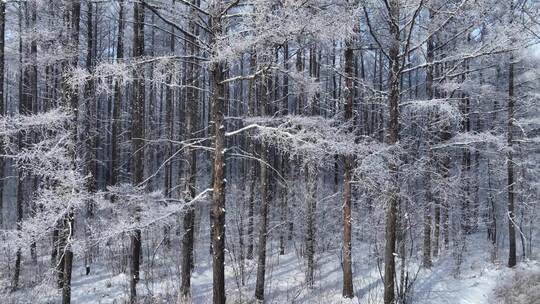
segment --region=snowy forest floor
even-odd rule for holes
[[[524,300],[524,304],[538,304],[530,294],[540,289],[540,263],[535,258],[520,262],[515,269],[508,269],[504,264],[505,251],[499,250],[500,259],[494,263],[490,262],[489,244],[483,240],[483,234],[469,236],[464,254],[460,274],[456,273],[455,257],[449,252],[443,252],[440,258],[435,259],[431,270],[422,269],[412,263],[408,265],[409,280],[415,280],[407,303],[432,304],[462,304],[505,303],[495,293],[505,284],[509,285],[516,274],[533,273],[535,282],[527,285],[534,290],[520,291],[529,294],[528,300]],[[316,255],[317,263],[315,285],[312,290],[306,287],[304,277],[306,264],[298,251],[291,251],[285,255],[278,255],[276,244],[270,244],[268,250],[265,295],[265,303],[382,303],[382,284],[381,277],[382,265],[378,265],[377,258],[368,253],[374,250],[365,243],[355,245],[353,252],[354,260],[353,266],[355,299],[345,301],[341,296],[341,270],[339,250],[330,250]],[[125,303],[128,292],[128,281],[124,270],[126,261],[117,256],[118,252],[103,246],[100,250],[99,258],[93,262],[91,275],[85,275],[84,258],[76,258],[73,276],[72,303]],[[144,297],[144,303],[174,303],[180,280],[179,244],[173,243],[170,249],[164,251],[161,243],[149,241],[145,249],[141,281],[138,286],[139,294]],[[23,288],[14,293],[9,293],[9,275],[3,271],[0,283],[3,303],[60,303],[60,295],[50,274],[46,275],[49,263],[48,258],[43,257],[36,266],[27,261],[22,269]],[[226,266],[227,303],[253,303],[256,271],[256,259],[246,261],[245,286],[241,286],[234,255],[229,251]],[[192,279],[193,303],[211,303],[212,287],[212,276],[211,261],[207,246],[201,242],[197,246],[195,267]],[[114,248],[127,248],[127,240],[125,244],[115,244]]]

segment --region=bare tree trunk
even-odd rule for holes
[[[30,81],[31,75],[30,68],[23,65],[23,38],[19,36],[19,62],[20,66],[19,85],[19,115],[29,115],[32,111],[32,93],[28,91],[31,85]],[[28,185],[28,177],[25,176],[22,168],[18,168],[17,173],[17,187],[16,210],[16,228],[18,231],[22,231],[22,226],[24,207],[27,196],[25,192],[27,183]],[[22,250],[19,245],[17,248],[14,271],[12,281],[11,290],[14,291],[18,289],[20,276],[22,255]],[[17,135],[18,146],[18,150],[22,151],[27,145],[29,135],[20,130]],[[18,13],[19,31],[23,31],[23,6],[21,5]],[[27,13],[28,7],[28,3],[25,3],[24,8]],[[27,19],[26,27],[30,26]]]
[[[488,158],[487,161],[488,186],[488,200],[489,204],[488,209],[488,230],[487,228],[488,239],[492,245],[492,250],[491,257],[492,263],[496,261],[498,253],[497,242],[497,218],[496,214],[495,201],[492,192],[490,160]]]
[[[352,249],[351,230],[351,174],[352,160],[350,156],[346,156],[344,162],[344,170],[343,211],[343,242],[342,246],[343,256],[343,286],[342,295],[346,298],[354,298],[352,275],[352,262],[351,253]],[[353,115],[353,69],[353,52],[351,42],[352,41],[346,40],[345,56],[345,94],[346,98],[345,113],[345,120],[349,122]]]
[[[286,184],[281,191],[281,195],[280,218],[281,226],[279,230],[280,235],[279,238],[279,254],[284,256],[286,245],[286,237],[285,237],[288,218],[288,187]],[[287,72],[283,76],[283,92],[281,113],[283,116],[288,115],[289,99],[288,100],[289,90],[289,82]],[[288,179],[289,169],[289,155],[284,151],[281,157],[282,172],[282,176],[286,179]],[[286,71],[289,67],[288,63],[289,55],[288,43],[285,43],[283,47],[283,64]]]
[[[399,20],[400,12],[400,5],[399,0],[390,0],[388,12],[390,20],[390,26],[391,42],[389,50],[390,70],[388,82],[389,96],[388,94],[389,113],[388,130],[387,128],[386,140],[389,145],[394,145],[398,142],[399,134],[399,108],[400,82],[400,66],[399,62],[400,40]],[[392,162],[388,165],[392,180],[386,216],[386,232],[385,255],[384,261],[385,266],[384,277],[384,304],[393,304],[395,299],[394,284],[395,272],[395,268],[396,226],[398,198],[399,193],[398,174],[398,165]]]
[[[425,190],[426,192],[424,206],[424,213],[423,250],[423,266],[426,268],[431,268],[432,264],[431,255],[431,228],[432,223],[431,214],[431,207],[433,203],[433,196],[431,186],[431,175],[429,172],[430,168],[432,155],[431,151],[429,151],[427,170],[425,181]],[[432,123],[428,119],[428,124]],[[428,149],[432,149],[429,146]]]
[[[213,173],[213,177],[212,181],[213,189],[213,193],[211,213],[212,227],[212,246],[213,268],[213,304],[225,304],[226,297],[225,290],[225,274],[224,270],[225,254],[225,162],[225,135],[224,114],[226,102],[225,88],[223,82],[226,63],[222,61],[215,61],[210,64],[210,100],[212,107],[212,117],[214,134]],[[213,37],[219,37],[222,33],[221,15],[222,1],[216,1],[211,7],[210,27]],[[212,39],[211,44],[215,51],[215,45],[216,41]]]
[[[515,197],[514,188],[514,178],[513,145],[514,108],[515,99],[514,94],[514,58],[513,53],[510,54],[509,71],[508,105],[507,137],[507,172],[508,206],[509,237],[509,252],[508,267],[513,267],[517,264],[516,251],[516,233],[515,228],[516,224],[515,219],[516,221],[514,206],[514,195]]]
[[[0,116],[5,115],[4,102],[4,90],[5,58],[4,54],[5,46],[5,2],[0,1]],[[4,228],[3,227],[3,199],[4,179],[5,161],[2,155],[5,153],[3,143],[0,142],[0,229]]]
[[[261,202],[260,209],[258,253],[258,258],[256,282],[255,297],[257,301],[264,301],[264,287],[265,281],[266,259],[267,236],[268,216],[269,195],[268,192],[268,175],[267,171],[268,159],[268,145],[263,141],[261,141],[260,148],[260,188]],[[267,75],[263,74],[260,79],[261,86],[260,97],[261,95],[260,113],[262,117],[267,115],[269,87],[267,81]]]
[[[307,188],[306,200],[307,216],[306,249],[307,259],[307,267],[306,282],[309,288],[313,288],[314,282],[315,255],[316,241],[315,237],[316,231],[316,221],[315,214],[317,202],[318,164],[311,161],[306,164]],[[317,48],[315,47],[310,48],[309,69],[310,76],[318,83],[320,79],[319,70],[319,64],[317,58]],[[312,99],[311,110],[311,115],[320,115],[319,99],[320,99],[319,93],[315,93]]]
[[[144,179],[144,148],[145,126],[145,90],[144,65],[134,71],[132,117],[132,131],[131,146],[133,158],[132,167],[132,183],[134,187],[141,187]],[[137,303],[137,298],[136,286],[139,280],[139,276],[141,249],[141,233],[140,229],[136,229],[130,237],[130,249],[131,253],[130,268],[130,303]],[[145,14],[142,2],[134,2],[133,49],[133,58],[140,59],[144,54],[144,20]],[[140,207],[136,207],[134,211],[135,220],[138,220]]]
[[[317,181],[317,164],[310,163],[306,164],[307,186],[306,202],[307,214],[307,221],[306,244],[307,266],[306,282],[309,288],[313,288],[314,281],[315,255],[315,244],[316,226],[315,219],[316,203]]]
[[[69,70],[77,67],[78,63],[79,31],[80,33],[80,17],[81,5],[79,1],[73,1],[70,5],[70,13],[67,18],[69,31],[68,49],[73,52],[67,63],[63,65],[62,72],[62,82],[63,97],[65,102],[69,102],[69,105],[74,113],[74,117],[72,122],[71,139],[76,144],[77,140],[78,129],[77,125],[78,119],[78,109],[79,97],[76,90],[72,89],[67,82]],[[64,248],[63,248],[63,271],[62,294],[62,304],[68,304],[71,302],[71,277],[73,258],[73,253],[71,248],[72,238],[74,234],[74,214],[71,208],[64,219],[64,225],[62,235]],[[76,166],[77,152],[75,146],[71,152],[72,169],[76,171]]]
[[[268,157],[267,145],[263,142],[261,145],[261,149],[260,176],[261,198],[260,212],[258,254],[258,259],[256,283],[255,298],[259,301],[264,301],[264,287],[265,281],[266,259],[267,232],[268,220],[268,186],[267,182],[268,178],[267,169],[266,169]]]
[[[71,247],[71,239],[73,235],[74,231],[74,217],[71,211],[66,218],[64,226],[67,234],[66,239],[69,241],[65,244],[64,257],[63,282],[62,295],[62,304],[69,304],[71,301],[71,281],[72,273],[73,253]]]
[[[120,122],[120,118],[122,99],[122,89],[120,86],[120,80],[116,80],[114,86],[114,101],[112,117],[111,152],[110,185],[116,185],[118,178],[120,168],[119,164],[120,160],[119,138],[121,126]],[[124,59],[124,45],[123,41],[124,29],[124,0],[119,0],[118,32],[117,35],[116,57],[117,63]]]
[[[184,228],[184,236],[182,242],[182,269],[181,296],[188,300],[191,296],[191,276],[194,266],[194,236],[195,210],[193,206],[188,206],[183,222]],[[187,89],[187,101],[185,123],[185,140],[188,141],[194,138],[197,124],[198,95],[196,88],[198,85],[198,71],[196,63],[188,62],[186,72],[188,85]],[[187,203],[195,197],[196,188],[197,158],[196,151],[188,146],[185,151],[185,157],[187,164],[184,168],[184,176],[185,182],[184,199]],[[188,48],[190,56],[196,56],[198,52],[198,48],[195,39],[190,37]],[[196,33],[197,29],[194,22],[190,22],[189,28],[192,33]],[[197,1],[192,1],[192,5],[197,5]]]
[[[173,121],[174,113],[174,106],[173,104],[175,89],[173,85],[174,77],[174,65],[171,63],[170,70],[165,73],[167,73],[166,88],[165,92],[166,96],[165,101],[165,134],[166,138],[164,158],[165,163],[164,170],[164,192],[166,196],[170,198],[172,195],[172,179],[173,169],[171,156],[173,148],[172,139],[173,141],[174,125]],[[165,224],[164,229],[164,244],[166,248],[170,248],[170,228],[168,224]],[[175,51],[175,40],[174,27],[171,27],[170,42],[170,51],[173,55]]]
[[[248,245],[246,258],[250,260],[253,259],[254,237],[254,212],[255,196],[256,174],[256,162],[252,161],[250,164],[250,171],[249,175],[251,178],[249,190],[248,207],[248,224],[247,228],[248,240]],[[255,76],[249,80],[248,97],[248,116],[253,116],[255,112],[255,95],[256,97]],[[254,49],[250,56],[250,74],[254,75],[256,71],[256,54]],[[249,132],[246,136],[249,148],[249,152],[253,155],[255,152],[255,144],[253,139],[249,138]]]
[[[431,140],[433,136],[431,124],[433,123],[431,119],[431,114],[428,113],[427,124],[428,124],[427,131],[427,135],[428,163],[426,167],[425,189],[426,193],[424,205],[424,224],[423,257],[423,266],[429,269],[432,265],[431,254],[431,232],[432,226],[431,211],[431,207],[433,203],[433,195],[431,187],[431,172],[433,161],[433,153],[431,150]],[[427,61],[428,65],[426,69],[426,93],[428,100],[433,99],[433,71],[434,47],[433,34],[428,38],[427,45]],[[430,23],[433,18],[433,10],[429,9],[429,17]],[[436,237],[436,246],[438,246],[438,234]],[[437,210],[437,214],[441,210]]]
[[[86,114],[84,118],[84,130],[81,138],[85,140],[85,172],[88,177],[86,180],[86,188],[91,193],[95,192],[97,188],[96,182],[97,176],[97,165],[96,142],[97,130],[94,122],[97,121],[96,102],[94,91],[94,81],[91,79],[85,83],[84,91],[86,108]],[[93,32],[93,25],[92,2],[87,1],[87,43],[86,68],[89,73],[92,73],[94,65],[93,60],[94,41]],[[90,248],[86,248],[85,257],[86,275],[90,274],[91,253]],[[87,214],[87,218],[93,217],[93,202],[89,200],[86,204]],[[85,238],[87,239],[90,233],[85,226]]]
[[[37,114],[39,106],[38,95],[38,81],[37,58],[37,38],[32,38],[30,45],[30,60],[29,73],[30,95],[30,113]],[[28,20],[29,28],[37,26],[37,5],[36,1],[30,1],[28,5],[30,9]],[[32,241],[30,245],[30,253],[32,262],[35,266],[37,263],[37,245],[35,241]],[[34,175],[29,178],[31,186],[31,193],[34,194],[38,186],[39,178]],[[34,202],[30,202],[30,216],[33,217],[36,211],[36,206]],[[29,138],[30,143],[37,141],[36,134],[30,133]]]
[[[282,187],[281,191],[280,222],[281,226],[279,230],[280,235],[279,238],[279,254],[284,256],[286,247],[286,226],[288,219],[288,188],[287,184]],[[289,162],[288,155],[284,152],[281,156],[282,176],[286,179],[288,178],[289,170]]]
[[[16,204],[17,216],[17,229],[19,232],[22,228],[23,210],[24,182],[25,178],[20,174],[18,175],[17,194],[17,200]],[[14,291],[18,289],[19,285],[19,281],[21,265],[22,254],[20,246],[17,249],[13,276],[12,281],[11,290]],[[22,142],[22,135],[19,135],[19,147]],[[21,171],[21,169],[18,170]]]

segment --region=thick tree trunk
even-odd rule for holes
[[[225,256],[225,177],[225,135],[224,114],[226,102],[225,88],[223,82],[226,63],[220,60],[210,63],[210,100],[212,108],[213,136],[214,134],[213,149],[213,175],[212,179],[213,191],[211,214],[212,225],[211,229],[212,233],[213,282],[213,304],[225,304],[226,297],[225,290],[225,274],[224,270]],[[215,37],[219,37],[222,33],[221,15],[222,1],[214,2],[211,8],[210,27],[212,33]],[[211,44],[214,49],[216,41],[212,39]]]

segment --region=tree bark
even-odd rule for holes
[[[5,48],[5,2],[0,1],[0,116],[5,115],[4,102],[4,85],[5,63],[5,58],[4,54]],[[5,150],[2,142],[0,142],[0,229],[4,228],[3,227],[3,198],[4,180],[5,160],[3,156],[5,152]]]
[[[433,195],[431,187],[431,173],[433,161],[433,153],[431,150],[431,142],[433,135],[431,124],[433,123],[431,119],[431,114],[428,112],[427,125],[428,123],[427,132],[427,147],[428,151],[425,181],[425,189],[426,193],[425,197],[424,208],[423,257],[423,266],[430,269],[432,265],[431,252],[431,232],[432,228],[431,209],[433,202]],[[433,71],[434,47],[433,34],[428,38],[427,45],[427,61],[428,65],[426,69],[426,95],[428,100],[433,100]],[[430,8],[429,13],[429,19],[431,24],[433,17],[433,12]],[[438,246],[438,235],[436,235],[437,241],[436,246]],[[441,211],[437,210],[436,213]]]
[[[80,33],[80,17],[81,5],[79,1],[73,1],[70,5],[70,13],[66,19],[68,23],[69,34],[67,46],[68,50],[72,52],[68,61],[63,64],[62,73],[62,86],[64,102],[68,103],[74,113],[71,129],[71,139],[73,143],[79,143],[77,138],[78,130],[77,124],[78,120],[78,109],[79,97],[76,90],[72,89],[67,82],[69,70],[77,67],[78,63],[79,31]],[[73,259],[73,255],[71,247],[72,239],[74,232],[74,215],[73,210],[71,207],[67,212],[64,220],[62,236],[64,248],[63,248],[63,269],[62,292],[62,304],[68,304],[71,302],[71,276]],[[72,170],[76,170],[77,151],[74,146],[71,151]]]
[[[172,155],[173,147],[172,140],[174,140],[173,134],[174,132],[174,125],[173,121],[174,113],[174,107],[173,103],[175,90],[173,82],[174,80],[174,65],[171,64],[167,75],[165,95],[166,93],[165,102],[165,134],[166,138],[164,158],[165,163],[164,170],[164,192],[167,197],[172,197],[172,183],[173,169],[171,155]],[[170,228],[168,224],[165,224],[164,229],[164,245],[168,248],[170,248]],[[175,51],[175,40],[174,27],[171,27],[170,42],[170,48],[169,50],[173,55]]]
[[[264,287],[265,281],[266,259],[267,235],[269,198],[268,189],[268,176],[267,172],[268,158],[268,146],[263,140],[260,145],[260,189],[261,201],[259,219],[259,231],[258,254],[258,258],[256,282],[255,297],[257,301],[264,301]],[[261,90],[260,94],[261,98],[260,112],[261,116],[266,116],[268,105],[268,91],[269,87],[267,83],[267,75],[263,74],[260,81],[261,85]]]
[[[114,101],[112,117],[111,152],[110,185],[113,186],[118,182],[118,177],[120,169],[120,151],[119,147],[120,141],[119,137],[121,128],[120,121],[120,117],[122,101],[122,90],[120,86],[120,80],[115,80],[114,89]],[[117,36],[116,55],[116,61],[119,62],[123,60],[124,54],[124,45],[123,41],[124,29],[124,0],[119,0],[118,30]]]
[[[315,254],[315,248],[316,222],[315,215],[317,199],[317,179],[318,175],[317,170],[317,164],[311,163],[306,164],[307,186],[306,202],[307,214],[307,221],[306,244],[307,266],[306,282],[309,288],[313,288],[314,282]]]
[[[85,84],[84,90],[86,114],[84,117],[84,131],[81,138],[85,140],[85,174],[87,177],[85,186],[90,193],[94,193],[97,189],[97,155],[96,142],[97,130],[95,122],[97,122],[96,99],[94,93],[94,83],[93,79],[89,79]],[[87,43],[86,66],[88,73],[92,73],[94,68],[93,55],[94,46],[93,23],[92,2],[87,1]],[[86,247],[85,257],[86,275],[90,274],[91,251]],[[93,217],[93,203],[91,200],[86,203],[87,218]],[[85,238],[87,239],[90,233],[85,226]]]
[[[144,66],[134,70],[132,117],[132,131],[131,146],[133,158],[132,165],[132,185],[135,187],[141,187],[144,179],[144,148],[145,126],[145,89]],[[137,294],[136,287],[139,280],[139,276],[141,249],[141,229],[136,229],[130,237],[130,249],[131,253],[130,268],[130,303],[137,303]],[[134,2],[133,49],[133,59],[140,59],[144,54],[144,14],[143,2]],[[137,207],[133,211],[136,222],[139,216],[140,207]]]
[[[184,236],[182,242],[182,271],[181,294],[185,299],[189,299],[191,295],[191,276],[194,266],[194,233],[195,211],[194,206],[188,206],[185,214],[183,223],[184,227]],[[188,86],[186,90],[187,103],[185,117],[185,140],[188,141],[195,137],[195,130],[198,108],[198,97],[197,90],[194,88],[198,86],[198,71],[196,63],[188,62],[186,71]],[[196,189],[197,157],[195,149],[186,146],[185,157],[187,164],[184,168],[184,176],[185,182],[184,199],[187,203],[195,197]],[[195,40],[190,37],[188,46],[189,55],[196,56],[198,52],[198,48]],[[189,28],[192,33],[196,33],[197,29],[194,22],[190,22]],[[192,1],[192,5],[197,5],[197,1]]]
[[[226,101],[225,88],[223,83],[226,63],[222,60],[216,60],[210,64],[210,100],[212,108],[213,133],[214,137],[213,146],[213,176],[212,180],[213,192],[211,213],[212,227],[212,247],[213,269],[213,304],[225,304],[226,297],[225,290],[225,274],[224,270],[225,254],[225,187],[226,183],[225,178],[225,135],[224,114]],[[223,30],[221,20],[222,1],[216,1],[210,8],[210,28],[214,38],[221,35]],[[211,42],[211,46],[214,52],[216,51],[216,40],[213,38]]]
[[[399,134],[399,108],[400,86],[400,67],[399,62],[400,40],[399,20],[400,12],[400,4],[399,0],[390,0],[388,12],[390,20],[389,23],[391,39],[389,51],[390,69],[388,84],[389,92],[388,96],[389,112],[389,118],[386,138],[386,142],[390,145],[394,145],[398,142]],[[398,165],[392,161],[389,165],[389,169],[392,181],[389,198],[386,215],[386,235],[385,250],[384,293],[384,304],[393,304],[395,299],[394,285],[395,269],[396,230],[397,208],[399,191],[398,176]]]
[[[516,221],[514,206],[514,199],[515,195],[514,188],[514,173],[513,150],[513,137],[514,115],[514,106],[515,102],[514,91],[514,58],[513,53],[510,54],[509,71],[508,104],[507,138],[507,171],[508,211],[509,233],[509,250],[508,267],[513,267],[517,265],[516,250],[516,233],[515,229]]]
[[[351,228],[351,169],[353,161],[350,156],[346,156],[345,159],[344,164],[343,217],[343,242],[342,246],[343,258],[343,286],[342,295],[346,298],[354,298],[352,275],[352,260],[351,253],[352,249]],[[345,94],[346,98],[345,113],[345,121],[350,122],[353,115],[353,68],[353,53],[351,41],[346,40],[345,56]]]
[[[23,44],[22,37],[19,35],[19,62],[20,66],[19,83],[19,114],[27,114],[27,97],[24,90],[25,84],[25,72],[23,66]],[[24,186],[22,171],[18,168],[17,177],[17,189],[16,212],[17,216],[16,220],[17,224],[17,230],[21,230],[22,226],[23,212],[23,184]],[[21,258],[21,250],[19,246],[17,249],[11,288],[12,292],[18,289],[20,272]],[[22,32],[22,4],[18,10],[18,23],[19,31]],[[21,150],[23,143],[23,136],[22,132],[17,133],[18,140],[18,149]]]
[[[250,260],[253,259],[254,241],[254,212],[255,196],[256,174],[256,161],[250,161],[250,171],[249,176],[252,177],[250,182],[248,204],[248,224],[247,228],[248,240],[247,253],[246,258]],[[255,84],[256,80],[254,77],[249,80],[248,97],[248,116],[253,116],[255,113],[255,104],[256,88]],[[250,74],[254,75],[256,71],[256,54],[254,49],[250,56]],[[253,155],[255,152],[255,144],[253,139],[249,137],[249,132],[246,138],[249,148],[249,152]]]
[[[267,181],[268,179],[267,168],[266,170],[268,156],[267,145],[263,142],[261,145],[260,177],[261,197],[259,231],[258,256],[255,297],[259,301],[264,301],[264,287],[265,281],[266,259],[267,232],[268,220],[268,185]]]

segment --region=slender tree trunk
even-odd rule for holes
[[[165,106],[165,134],[166,138],[164,158],[165,163],[164,170],[164,192],[167,197],[172,197],[172,183],[173,169],[171,155],[172,155],[173,147],[172,140],[174,140],[173,134],[174,132],[174,125],[173,121],[174,113],[174,107],[173,103],[175,91],[173,84],[174,78],[174,65],[171,63],[169,71],[166,71],[167,75],[165,95],[166,93]],[[164,229],[164,245],[168,248],[170,248],[170,228],[168,224],[165,224]],[[175,40],[174,27],[171,27],[170,42],[170,48],[169,50],[173,55],[175,51]]]
[[[88,177],[86,180],[86,188],[91,194],[97,190],[97,166],[96,141],[97,131],[94,122],[97,122],[96,99],[94,93],[94,81],[91,79],[86,82],[84,91],[86,107],[86,114],[84,118],[84,131],[82,138],[86,140],[85,145],[85,172]],[[87,1],[87,43],[86,68],[89,73],[93,72],[93,55],[94,46],[93,25],[92,2]],[[91,252],[89,248],[86,248],[85,257],[86,275],[90,274],[90,270]],[[93,203],[91,200],[86,203],[87,214],[86,215],[89,220],[93,215]],[[85,238],[88,239],[89,232],[87,227],[85,227]]]
[[[280,231],[279,242],[279,254],[284,256],[286,247],[286,228],[288,220],[288,188],[287,184],[282,187],[281,192],[280,220],[281,226],[279,230]],[[289,159],[287,154],[283,153],[281,156],[282,176],[286,179],[288,179],[289,169]]]
[[[306,164],[307,186],[306,202],[307,214],[306,250],[307,260],[307,267],[306,282],[309,288],[313,288],[314,282],[315,254],[315,247],[316,223],[315,214],[316,208],[317,176],[317,164],[310,163]]]
[[[19,77],[19,101],[18,110],[20,115],[26,115],[31,114],[31,94],[29,94],[28,89],[30,85],[29,81],[30,77],[28,67],[23,67],[23,38],[19,36],[19,62],[20,66]],[[21,232],[22,228],[23,214],[25,202],[25,186],[28,180],[25,176],[22,168],[18,168],[17,173],[17,187],[16,210],[16,230]],[[11,290],[14,291],[18,289],[20,276],[22,255],[22,250],[20,246],[17,247]],[[23,133],[23,131],[19,131],[17,135],[18,146],[18,150],[21,151],[26,147],[27,139],[27,134]],[[21,4],[18,11],[18,22],[19,30],[21,33],[23,29],[23,5]],[[27,4],[25,4],[24,9],[27,9]]]
[[[306,164],[307,188],[306,200],[307,214],[306,252],[307,256],[307,267],[306,282],[309,288],[313,288],[314,282],[315,260],[316,236],[316,221],[315,214],[317,202],[318,165],[312,161],[310,161]],[[310,76],[318,83],[320,79],[317,56],[317,48],[313,46],[310,50],[309,67]],[[318,92],[313,95],[310,114],[313,115],[320,115],[320,97]]]
[[[33,37],[30,44],[30,63],[29,70],[30,98],[31,103],[29,106],[31,110],[30,113],[37,114],[39,109],[38,90],[38,81],[37,58],[37,39]],[[37,24],[37,2],[32,0],[29,4],[29,20],[28,20],[30,27],[34,28]],[[30,245],[30,252],[32,263],[37,266],[37,245],[35,241],[32,241]],[[38,176],[33,175],[29,179],[31,186],[31,193],[34,194],[38,186],[39,180]],[[30,202],[30,214],[32,218],[36,212],[36,206],[34,202]],[[37,134],[31,132],[29,136],[29,142],[37,142]]]
[[[431,207],[433,203],[433,196],[431,186],[431,175],[429,172],[431,163],[428,159],[427,174],[426,172],[425,185],[426,189],[425,190],[426,193],[425,198],[424,207],[423,248],[423,266],[426,268],[431,268],[432,264],[431,255],[431,228],[432,223],[431,214]],[[431,158],[431,152],[427,152],[430,154],[427,158]],[[427,124],[431,123],[429,120]],[[429,146],[428,149],[432,149]]]
[[[286,229],[288,218],[288,187],[286,184],[281,191],[280,221],[281,223],[279,241],[279,248],[280,246],[279,254],[284,256],[286,245]],[[281,113],[283,116],[288,115],[289,111],[289,97],[288,99],[289,91],[289,82],[287,72],[283,76],[283,92]],[[282,176],[286,179],[288,179],[289,169],[289,155],[285,152],[283,152],[281,158],[282,172]],[[289,51],[288,47],[288,43],[285,43],[283,49],[283,64],[286,71],[289,67],[288,62]]]
[[[267,166],[269,161],[268,152],[268,145],[263,141],[261,141],[260,148],[260,189],[261,201],[259,219],[259,231],[258,254],[258,258],[256,282],[255,297],[257,301],[264,301],[264,287],[265,281],[266,259],[267,235],[269,199],[268,186],[268,179]],[[260,96],[261,96],[260,113],[262,117],[267,116],[269,88],[267,75],[263,74],[260,80],[261,85]]]
[[[121,127],[120,119],[122,99],[122,89],[120,85],[121,80],[115,80],[114,89],[114,101],[112,117],[111,152],[110,185],[114,186],[118,181],[118,177],[120,169],[120,151],[119,146],[120,140],[119,136]],[[117,62],[122,61],[124,56],[124,45],[123,41],[124,29],[124,0],[119,0],[118,32],[117,35],[116,58]]]
[[[132,183],[134,187],[141,187],[144,179],[144,148],[145,126],[145,90],[144,65],[134,71],[133,91],[131,147],[133,156],[132,167]],[[130,237],[130,249],[131,253],[130,268],[130,303],[137,303],[137,298],[136,286],[139,280],[140,258],[142,250],[141,243],[141,233],[140,229],[136,229]],[[140,59],[144,54],[144,12],[143,3],[139,2],[134,2],[133,49],[133,58]],[[136,207],[134,211],[135,220],[138,220],[140,207]]]
[[[492,263],[496,261],[498,253],[497,242],[497,220],[495,204],[495,200],[492,193],[491,173],[490,162],[488,158],[487,163],[488,185],[488,203],[489,201],[488,212],[488,238],[492,245],[492,252],[491,257]]]
[[[351,253],[352,249],[351,230],[352,223],[351,212],[351,174],[352,160],[350,156],[345,157],[344,165],[343,216],[343,242],[342,246],[343,256],[343,286],[342,295],[346,298],[354,298],[352,275],[352,260]],[[347,40],[345,43],[346,45],[344,57],[345,57],[345,94],[346,98],[345,113],[345,120],[350,123],[350,121],[353,115],[353,75],[352,70],[353,66],[353,53],[351,41]]]
[[[18,177],[17,192],[16,210],[17,218],[17,229],[19,232],[22,228],[23,211],[24,183],[25,179],[20,173]],[[13,276],[12,281],[11,290],[14,291],[18,289],[19,285],[19,281],[21,266],[22,254],[20,246],[17,249]],[[19,147],[22,143],[22,133],[19,137]],[[18,170],[21,171],[21,169]]]
[[[431,125],[432,123],[431,116],[428,112],[427,125],[428,123],[427,132],[428,163],[426,167],[425,186],[426,196],[425,194],[424,216],[423,265],[424,267],[429,268],[432,266],[431,253],[431,233],[432,228],[431,209],[433,202],[433,195],[431,187],[431,172],[433,161],[433,153],[431,150],[431,142],[433,134]],[[433,71],[434,47],[433,34],[428,38],[427,45],[427,61],[428,65],[426,69],[426,95],[429,101],[433,99]],[[429,17],[430,23],[433,18],[433,12],[430,8],[429,13]],[[438,246],[438,234],[437,237],[436,246]]]
[[[250,260],[253,259],[254,237],[254,212],[255,196],[256,174],[256,162],[252,161],[250,164],[250,171],[249,176],[252,177],[250,182],[248,204],[248,223],[247,228],[248,240],[247,253],[246,258]],[[253,116],[255,112],[255,95],[256,97],[255,76],[249,80],[248,97],[248,116]],[[256,54],[254,49],[250,57],[250,74],[254,75],[256,71]],[[255,145],[254,140],[247,135],[246,139],[248,143],[250,153],[255,154]]]
[[[398,142],[399,134],[399,117],[400,73],[399,57],[400,45],[400,32],[399,28],[400,4],[399,0],[391,0],[389,3],[389,10],[391,42],[389,50],[390,70],[388,82],[389,96],[388,94],[389,113],[389,117],[386,140],[389,145],[394,145]],[[397,209],[399,192],[398,175],[398,165],[393,162],[389,164],[389,169],[392,181],[386,215],[386,232],[385,255],[384,261],[385,266],[384,275],[384,304],[393,304],[395,299],[394,284],[395,272],[396,232]]]
[[[68,243],[65,244],[64,259],[63,281],[62,296],[62,304],[69,304],[71,301],[71,283],[72,273],[73,253],[71,247],[71,238],[74,233],[74,216],[72,212],[70,212],[67,217],[64,225],[66,230],[64,233],[67,233],[67,237]]]
[[[267,146],[264,142],[261,145],[261,149],[260,176],[261,198],[260,213],[259,230],[258,257],[257,274],[256,281],[255,298],[259,301],[264,301],[264,287],[265,281],[266,259],[267,232],[268,218],[268,176],[266,167],[267,165],[268,155]],[[263,95],[267,95],[264,92]]]
[[[79,143],[77,138],[78,130],[77,124],[78,120],[78,109],[79,97],[76,90],[72,89],[67,82],[69,70],[77,67],[78,63],[79,31],[80,33],[80,17],[81,5],[79,1],[73,1],[70,5],[70,13],[67,19],[69,31],[69,39],[67,44],[68,48],[72,53],[67,63],[63,65],[62,72],[62,83],[63,97],[65,102],[69,102],[69,105],[74,113],[74,117],[72,122],[71,139],[74,143]],[[74,214],[73,209],[69,209],[64,221],[62,236],[63,240],[63,272],[62,295],[62,304],[69,304],[71,301],[71,278],[73,258],[73,254],[71,246],[72,240],[74,233]],[[76,170],[76,166],[77,152],[75,147],[73,147],[71,153],[72,170]]]
[[[5,101],[4,94],[4,90],[5,58],[4,54],[5,46],[5,2],[0,1],[0,116],[5,115],[4,102]],[[0,229],[4,228],[3,227],[3,197],[4,181],[5,177],[4,173],[5,167],[5,161],[3,156],[5,152],[4,148],[3,143],[0,142]]]
[[[195,210],[193,206],[188,206],[187,210],[184,216],[184,234],[182,242],[182,270],[181,293],[182,297],[189,299],[191,296],[191,274],[194,267],[194,236]],[[186,72],[188,85],[186,94],[187,100],[185,126],[185,140],[188,141],[194,138],[197,124],[196,120],[198,113],[198,97],[197,90],[194,88],[198,86],[198,71],[196,63],[188,62]],[[197,155],[195,150],[187,147],[185,151],[185,158],[188,162],[184,167],[184,176],[185,182],[184,199],[187,203],[195,197],[196,189]],[[198,48],[195,39],[189,38],[190,43],[187,45],[190,55],[196,56],[198,52]],[[189,28],[192,33],[196,33],[197,29],[194,22],[190,22]],[[197,1],[192,1],[192,5],[197,5]]]
[[[514,57],[512,52],[510,56],[509,69],[508,106],[507,137],[507,174],[508,204],[509,239],[509,250],[508,267],[513,267],[517,264],[516,251],[516,233],[515,228],[516,224],[515,219],[516,221],[514,206],[514,199],[515,195],[514,190],[514,174],[513,149],[513,137],[514,115],[514,105],[515,101],[514,92]]]

